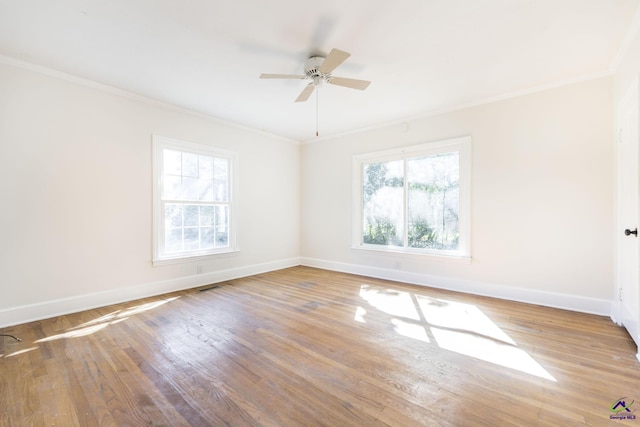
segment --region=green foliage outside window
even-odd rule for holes
[[[389,219],[382,217],[377,217],[373,219],[373,223],[369,222],[366,226],[363,235],[363,243],[368,244],[388,245],[395,246],[402,246],[403,241],[402,237],[398,235],[396,227]]]
[[[433,228],[425,221],[419,221],[409,225],[408,238],[409,247],[416,248],[423,248],[445,250],[458,248],[459,234],[457,231],[449,236],[443,235]]]

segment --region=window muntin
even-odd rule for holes
[[[354,191],[358,205],[354,205],[354,248],[458,256],[469,257],[470,159],[470,137],[461,138],[354,157]]]
[[[235,154],[207,146],[187,143],[154,135],[154,263],[166,260],[176,260],[193,257],[234,251],[233,227],[232,182]]]

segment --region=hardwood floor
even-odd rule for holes
[[[505,426],[640,425],[640,411],[627,412],[621,404],[610,410],[620,398],[631,411],[640,408],[640,367],[631,338],[608,318],[474,296],[303,267],[298,267],[226,282],[207,291],[185,291],[7,328],[0,332],[22,337],[22,342],[0,336],[0,426],[216,426],[220,425],[311,426]],[[635,416],[639,419],[611,420],[610,416]]]

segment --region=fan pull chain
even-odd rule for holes
[[[319,96],[319,88],[317,88],[316,91],[316,137],[320,136],[319,135],[318,126],[318,110],[319,100],[318,102]]]

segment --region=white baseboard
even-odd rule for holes
[[[601,299],[530,289],[513,287],[446,277],[367,266],[303,257],[300,265],[354,274],[449,290],[544,306],[606,316],[612,316],[612,301]]]
[[[536,290],[506,286],[396,270],[303,257],[282,260],[172,279],[66,298],[0,310],[0,327],[5,327],[100,307],[192,288],[295,266],[300,265],[414,284],[539,305],[607,316],[612,316],[612,302],[607,300]]]
[[[105,306],[163,294],[253,275],[295,266],[300,265],[300,258],[291,258],[276,261],[177,278],[99,292],[75,296],[61,299],[0,310],[0,327],[5,327],[53,317]]]

